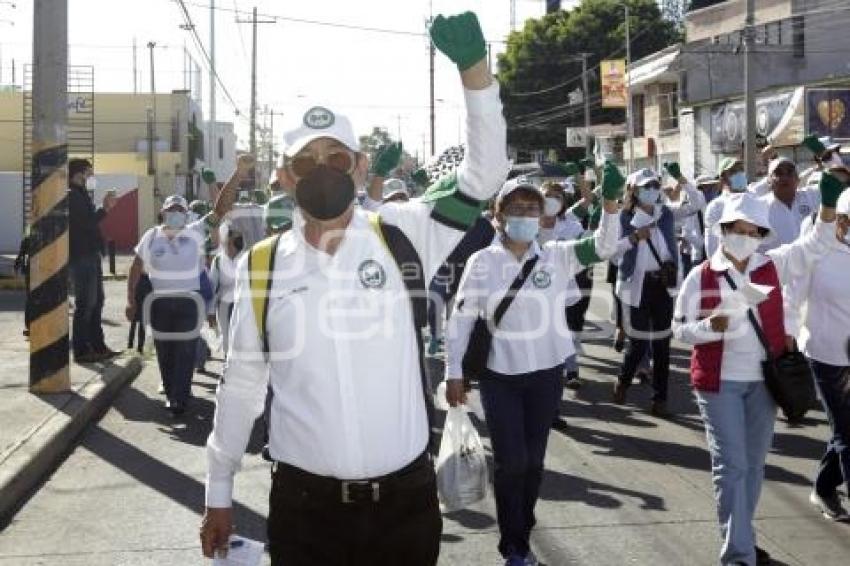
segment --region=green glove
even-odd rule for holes
[[[580,170],[579,165],[574,162],[568,162],[560,166],[565,177],[570,177],[579,174]]]
[[[398,167],[402,154],[402,142],[397,143],[392,143],[380,147],[376,154],[371,170],[373,174],[380,177],[387,177],[391,171]]]
[[[665,169],[671,177],[677,180],[682,177],[680,166],[678,162],[665,162],[663,165]]]
[[[462,14],[446,18],[440,15],[435,18],[430,27],[430,35],[435,46],[457,65],[460,71],[465,71],[486,57],[487,52],[482,30],[476,15],[472,12],[466,12]]]
[[[214,172],[210,169],[203,169],[201,175],[203,180],[207,185],[216,183],[216,177]]]
[[[414,172],[411,176],[412,180],[420,187],[427,187],[430,183],[430,179],[427,172],[421,168]]]
[[[839,197],[846,187],[846,184],[830,172],[823,172],[819,185],[821,196],[821,202],[824,207],[831,208],[835,208],[838,201]]]
[[[826,148],[816,135],[812,134],[804,138],[802,142],[802,145],[810,150],[815,156],[819,156],[823,154],[826,150]]]
[[[603,174],[601,186],[603,198],[607,200],[617,200],[622,196],[626,180],[621,173],[618,167],[610,161],[607,161],[603,167]]]

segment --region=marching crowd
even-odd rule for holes
[[[721,538],[719,564],[769,564],[769,555],[757,545],[753,524],[778,409],[794,422],[809,408],[813,386],[833,428],[811,492],[811,502],[830,520],[848,519],[838,488],[850,484],[850,293],[850,175],[836,143],[811,136],[803,142],[812,152],[813,166],[802,173],[791,159],[766,153],[767,177],[748,180],[740,158],[722,158],[715,173],[688,180],[677,163],[665,163],[663,174],[646,167],[624,176],[613,162],[588,160],[563,165],[561,179],[540,184],[522,175],[507,179],[506,130],[497,84],[486,64],[486,48],[476,16],[468,13],[435,20],[430,31],[434,45],[457,65],[466,100],[467,138],[462,162],[438,178],[413,175],[425,192],[413,198],[410,184],[392,177],[403,152],[399,143],[384,147],[370,163],[345,116],[320,105],[306,108],[288,127],[267,202],[239,202],[239,187],[252,173],[253,157],[243,155],[212,208],[171,195],[162,205],[161,223],[144,234],[136,247],[127,289],[127,319],[150,320],[168,409],[180,416],[191,401],[191,376],[206,354],[196,330],[204,323],[218,328],[228,360],[217,390],[214,424],[207,445],[206,508],[200,532],[204,555],[226,552],[232,529],[233,482],[255,420],[264,414],[272,473],[268,537],[273,564],[436,564],[442,526],[431,447],[435,408],[422,356],[445,348],[445,397],[452,408],[464,404],[474,382],[480,394],[493,451],[499,550],[508,565],[537,564],[529,542],[550,428],[570,430],[559,409],[564,387],[580,389],[581,336],[598,268],[613,289],[614,347],[623,357],[610,399],[624,405],[635,377],[652,383],[651,416],[667,418],[671,339],[692,346],[690,379],[705,428]],[[75,354],[82,360],[109,355],[91,315],[74,322]],[[78,312],[103,302],[96,289],[77,299]],[[79,289],[92,288],[83,278],[96,275],[84,265],[74,272]],[[82,187],[89,172],[77,163],[70,179]]]

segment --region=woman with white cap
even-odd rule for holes
[[[176,416],[183,414],[191,395],[191,383],[195,362],[199,327],[205,319],[206,307],[204,300],[212,297],[212,291],[205,265],[204,242],[208,231],[217,229],[222,218],[230,211],[237,196],[239,182],[247,177],[254,163],[252,156],[244,155],[239,158],[236,171],[217,199],[214,211],[194,223],[188,224],[188,203],[181,195],[171,195],[165,199],[161,211],[163,223],[146,231],[135,248],[135,256],[128,278],[128,303],[125,311],[128,319],[132,321],[138,309],[147,308],[136,303],[136,286],[143,271],[149,275],[153,290],[149,298],[150,320],[164,391],[167,398],[166,407]]]
[[[760,493],[766,456],[773,438],[776,406],[765,384],[761,363],[767,356],[756,329],[756,323],[762,329],[772,357],[782,356],[786,348],[782,284],[805,275],[828,251],[834,238],[835,205],[843,185],[829,174],[821,182],[822,204],[820,219],[815,229],[797,241],[762,254],[756,251],[771,231],[766,203],[748,194],[727,202],[719,221],[720,247],[702,266],[692,271],[684,282],[676,303],[673,330],[677,339],[694,346],[691,362],[691,380],[705,428],[712,464],[712,472],[722,543],[720,562],[724,565],[742,564],[750,566],[769,563],[769,555],[756,546],[753,520]],[[741,302],[735,290],[751,284],[759,284],[766,298],[760,302]]]
[[[452,407],[465,402],[462,363],[476,321],[480,316],[489,323],[494,336],[485,367],[479,377],[481,396],[492,443],[495,466],[494,486],[500,535],[499,550],[509,566],[537,564],[529,549],[529,536],[534,524],[534,510],[542,477],[543,463],[549,431],[563,392],[561,379],[564,361],[574,348],[562,314],[565,308],[568,282],[589,264],[598,262],[614,253],[619,235],[617,224],[618,200],[624,180],[615,165],[608,163],[603,184],[604,209],[599,228],[593,237],[571,242],[555,241],[540,246],[537,242],[545,201],[543,194],[523,178],[513,179],[503,186],[496,201],[497,236],[492,245],[471,255],[462,277],[455,307],[449,322],[446,358],[447,400]],[[509,293],[513,300],[506,309],[497,307]],[[496,309],[504,314],[499,320],[493,320]]]
[[[837,490],[843,483],[850,494],[850,396],[846,393],[850,376],[850,295],[847,288],[848,275],[850,271],[850,190],[845,190],[841,195],[836,206],[836,238],[831,241],[827,255],[812,269],[807,271],[786,288],[786,334],[797,339],[801,349],[810,360],[817,388],[833,433],[819,467],[810,498],[811,502],[820,509],[826,518],[834,520],[848,520],[848,513],[842,505]],[[807,305],[801,329],[800,324],[803,305]],[[812,227],[808,220],[803,229],[804,234]]]
[[[623,318],[629,343],[613,393],[614,404],[625,404],[628,390],[644,357],[651,351],[653,393],[650,413],[657,417],[667,417],[670,345],[670,328],[673,311],[673,296],[678,285],[678,270],[679,256],[674,223],[706,207],[704,196],[684,178],[677,163],[667,163],[666,168],[677,183],[677,190],[687,193],[687,201],[672,207],[661,204],[661,186],[659,176],[652,169],[643,169],[635,174],[630,204],[620,215],[622,237],[619,248],[622,258],[618,272],[617,293],[623,304]]]

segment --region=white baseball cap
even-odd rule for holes
[[[701,175],[696,178],[695,182],[695,186],[700,187],[698,186],[706,185],[715,184],[719,183],[719,179],[717,177],[709,175]]]
[[[283,138],[283,149],[279,166],[283,166],[282,160],[283,156],[292,157],[312,141],[321,138],[331,138],[337,140],[353,151],[359,151],[359,144],[350,121],[346,116],[332,111],[326,106],[312,105],[302,111],[292,114],[292,120],[287,124]]]
[[[161,208],[163,211],[168,209],[175,205],[181,206],[184,210],[188,210],[188,205],[187,201],[183,196],[174,194],[169,196],[165,199]]]
[[[634,173],[633,183],[635,186],[642,187],[651,182],[660,182],[660,178],[655,171],[649,168],[645,168],[640,170],[639,170]]]
[[[725,224],[743,220],[751,223],[770,232],[772,229],[769,219],[769,209],[767,203],[749,194],[742,194],[727,201],[724,207],[723,213],[717,225],[718,228]]]
[[[521,189],[525,189],[537,192],[540,192],[539,188],[529,179],[525,176],[518,176],[504,183],[497,196],[497,201],[501,201],[506,197],[517,190]]]
[[[796,172],[797,167],[794,161],[786,157],[778,157],[772,160],[771,160],[768,166],[768,175],[773,175],[776,169],[782,165],[787,164],[793,166]]]

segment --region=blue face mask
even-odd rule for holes
[[[167,228],[177,230],[182,229],[186,225],[187,217],[187,213],[180,211],[165,211],[163,215],[164,224]]]
[[[733,192],[744,192],[747,188],[748,182],[747,177],[745,172],[738,172],[729,177],[728,181],[730,188]]]
[[[644,188],[639,191],[638,195],[638,199],[642,205],[653,205],[657,204],[660,196],[660,190],[655,188]]]
[[[505,233],[512,241],[522,243],[531,243],[537,236],[540,229],[539,218],[533,217],[527,217],[509,216],[505,218]]]

